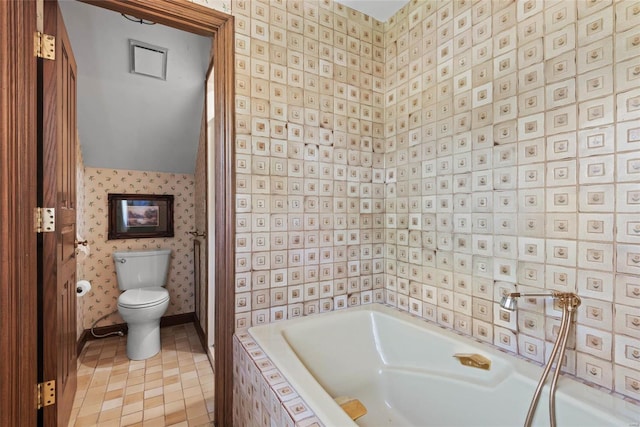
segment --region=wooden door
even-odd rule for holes
[[[4,281],[0,287],[0,319],[5,331],[0,336],[0,397],[0,425],[35,425],[35,403],[33,397],[36,372],[36,273],[36,234],[31,220],[36,198],[36,125],[36,61],[33,55],[33,36],[36,29],[36,1],[0,1],[0,82],[0,201],[0,275]],[[191,2],[162,2],[155,0],[81,0],[86,2],[205,36],[213,36],[217,74],[215,78],[217,116],[214,131],[217,137],[215,141],[216,163],[208,166],[215,171],[216,180],[210,184],[217,189],[215,198],[217,234],[214,240],[215,253],[220,261],[214,273],[217,286],[215,335],[216,339],[215,418],[219,426],[232,426],[233,367],[234,295],[234,219],[233,203],[235,195],[233,142],[235,138],[234,120],[234,17]],[[41,301],[48,295],[39,295]]]
[[[55,60],[41,59],[42,115],[41,155],[42,183],[41,195],[43,207],[55,207],[56,221],[54,232],[42,234],[42,254],[41,258],[42,284],[42,363],[43,381],[56,379],[56,404],[43,408],[44,426],[66,426],[69,419],[76,387],[76,259],[75,248],[76,226],[76,137],[77,133],[76,110],[76,64],[58,4],[54,1],[44,1],[44,33],[56,37]]]
[[[4,1],[0,2],[0,279],[0,324],[2,328],[0,335],[0,426],[34,426],[37,422],[37,413],[34,392],[38,372],[37,323],[37,244],[33,216],[37,200],[37,86],[37,60],[33,52],[33,42],[37,19],[36,3],[32,1]]]

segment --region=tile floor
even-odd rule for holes
[[[126,355],[126,337],[112,337],[88,342],[80,355],[78,365],[78,386],[69,425],[78,427],[93,426],[117,427],[124,426],[213,426],[214,382],[213,370],[200,342],[193,324],[184,324],[161,329],[162,351],[155,356],[143,361],[130,361]]]

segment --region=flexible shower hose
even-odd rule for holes
[[[556,365],[556,369],[552,378],[550,389],[549,407],[550,409],[550,421],[551,427],[556,427],[555,404],[555,394],[558,380],[561,370],[561,365],[564,358],[565,351],[571,325],[571,320],[574,308],[573,304],[567,304],[566,310],[568,319],[565,333],[562,341],[560,344],[560,353]]]
[[[116,310],[103,316],[96,320],[92,325],[90,331],[93,337],[98,338],[103,338],[114,335],[123,336],[125,334],[121,331],[116,331],[110,332],[103,334],[97,334],[93,331],[98,322],[117,312],[117,310]]]
[[[525,427],[531,427],[533,419],[542,389],[554,362],[559,351],[560,353],[556,364],[556,368],[551,383],[549,397],[549,409],[550,423],[551,427],[556,427],[555,400],[555,393],[557,383],[561,369],[562,361],[564,357],[568,337],[571,324],[571,318],[575,307],[571,302],[567,302],[562,306],[563,311],[561,321],[561,326],[548,361],[537,387],[531,402],[525,423]]]

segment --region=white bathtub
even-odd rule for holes
[[[542,368],[383,305],[375,304],[250,328],[249,333],[320,420],[328,427],[371,426],[522,426]],[[559,381],[556,402],[558,426],[631,426],[640,423],[640,408],[615,396],[594,389],[562,375]],[[350,396],[359,399],[368,410],[368,414],[353,422],[332,399],[339,396]],[[464,366],[452,356],[456,353],[478,353],[490,359],[492,363],[490,371]],[[544,393],[539,403],[534,425],[548,425],[548,394]]]

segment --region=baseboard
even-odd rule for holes
[[[193,311],[188,313],[184,313],[166,316],[163,316],[160,321],[160,327],[166,327],[189,323],[194,323],[198,327],[195,314]],[[121,331],[126,335],[128,331],[126,322],[117,324],[99,327],[94,328],[94,332],[99,335],[114,332]],[[97,339],[91,333],[90,329],[85,329],[82,333],[77,342],[77,353],[79,357],[82,350],[88,341]]]
[[[90,335],[90,331],[85,329],[81,334],[77,341],[77,355],[79,356],[87,341],[88,340],[87,335]]]
[[[204,350],[206,351],[207,347],[207,338],[206,334],[202,328],[199,320],[195,314],[194,312],[194,326],[198,335],[199,339]]]
[[[196,320],[195,312],[191,312],[185,313],[161,317],[160,326],[163,327],[173,326],[183,324],[195,322]]]

